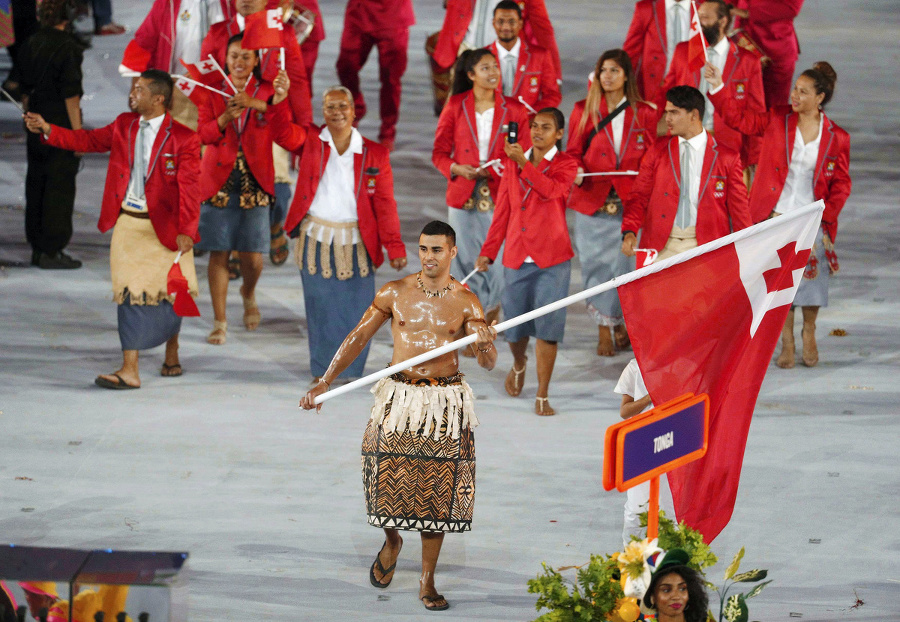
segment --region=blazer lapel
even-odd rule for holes
[[[473,93],[469,91],[463,100],[462,105],[463,115],[465,119],[477,152],[478,142],[478,136],[475,118],[474,97]]]
[[[173,119],[168,113],[166,113],[155,139],[154,144],[151,150],[150,162],[148,167],[147,178],[151,177],[163,148],[171,135]]]
[[[355,195],[357,198],[357,205],[359,205],[359,201],[360,193],[362,189],[362,185],[363,175],[362,175],[364,164],[367,154],[367,148],[364,142],[362,153],[354,154],[354,172],[356,183],[356,188]]]
[[[814,189],[825,164],[825,157],[830,150],[834,137],[834,133],[831,120],[823,113],[822,135],[820,139],[819,151],[817,157],[816,173],[813,182]]]
[[[668,147],[670,162],[672,168],[673,176],[679,189],[681,185],[681,175],[680,166],[679,149],[680,141],[678,137],[671,137]]]
[[[729,50],[725,65],[722,74],[724,83],[729,84],[737,64],[738,54],[737,47],[733,42],[729,42]]]
[[[665,23],[666,25],[665,0],[656,0],[654,8],[654,20],[658,37],[664,54],[667,52],[667,37]]]
[[[493,120],[491,140],[488,152],[488,159],[490,160],[491,155],[494,151],[498,139],[501,133],[502,126],[506,123],[508,112],[505,99],[501,94],[497,93],[495,97],[494,119]],[[526,128],[520,128],[521,133]],[[477,137],[476,144],[477,146]]]
[[[796,136],[796,132],[798,121],[798,114],[794,113],[791,113],[785,116],[785,137],[786,161],[789,166],[792,158],[793,149]]]
[[[520,53],[515,73],[515,83],[511,93],[518,93],[524,79],[524,73],[530,66],[531,53],[529,47],[524,40],[520,38],[521,44]]]
[[[700,190],[698,194],[698,205],[705,192],[706,188],[708,184],[718,156],[717,144],[713,136],[708,134],[707,139],[707,143],[700,180],[701,180]]]

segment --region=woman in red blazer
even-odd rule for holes
[[[240,291],[244,306],[243,320],[247,330],[256,330],[261,318],[255,296],[255,288],[262,270],[263,256],[270,249],[269,209],[274,203],[274,170],[272,156],[272,141],[266,119],[266,101],[273,94],[271,84],[260,79],[258,68],[259,59],[256,50],[246,50],[241,47],[242,33],[229,39],[226,56],[226,68],[237,93],[227,101],[217,94],[211,92],[199,108],[198,133],[202,143],[207,146],[201,161],[201,211],[199,228],[201,240],[197,247],[210,252],[208,278],[215,319],[214,328],[206,340],[212,345],[223,345],[227,335],[226,302],[229,280],[228,258],[232,249],[239,253],[243,282]],[[224,80],[219,89],[230,90],[231,86]]]
[[[560,150],[565,122],[563,114],[557,108],[543,108],[532,120],[530,130],[533,148],[525,152],[521,145],[505,142],[505,167],[497,202],[496,213],[476,263],[478,270],[486,271],[499,254],[501,245],[506,245],[502,260],[505,285],[501,303],[506,318],[513,318],[565,297],[568,293],[573,253],[566,221],[566,199],[578,167],[576,160]],[[566,314],[565,308],[507,330],[504,334],[514,358],[513,365],[506,379],[505,388],[509,395],[518,396],[523,389],[527,345],[531,336],[536,337],[536,349],[538,384],[535,413],[546,417],[555,414],[548,401],[549,384],[555,362],[558,342],[563,339]]]
[[[624,50],[614,49],[603,53],[598,60],[587,98],[576,103],[571,114],[569,136],[566,152],[578,162],[579,174],[569,196],[568,206],[575,211],[575,244],[582,267],[584,289],[603,283],[632,269],[633,262],[617,250],[621,235],[622,203],[630,194],[634,179],[631,175],[608,175],[582,177],[582,173],[614,173],[622,171],[637,171],[645,154],[651,150],[656,136],[656,110],[640,98],[630,58]],[[625,349],[629,342],[617,293],[613,290],[590,298],[587,302],[588,311],[597,324],[599,333],[597,351],[598,356],[613,356],[616,349]]]
[[[432,156],[433,165],[449,180],[446,198],[449,209],[448,223],[456,230],[458,254],[450,269],[459,280],[472,271],[491,223],[501,175],[499,161],[504,158],[504,133],[511,122],[517,123],[523,148],[530,147],[527,112],[521,104],[503,96],[497,88],[500,82],[500,71],[495,57],[487,48],[463,52],[457,62],[452,93],[438,120]],[[475,275],[468,284],[478,297],[490,321],[499,315],[500,296],[503,286],[503,276],[499,268],[492,267],[489,271]]]
[[[802,358],[804,365],[813,366],[819,361],[815,335],[815,323],[819,308],[828,304],[828,277],[839,269],[833,243],[836,238],[838,216],[850,193],[852,184],[849,174],[850,135],[825,115],[823,108],[832,99],[837,74],[828,62],[818,62],[798,78],[791,92],[791,106],[777,106],[762,114],[738,108],[722,91],[714,92],[722,80],[717,72],[708,69],[706,75],[711,87],[710,98],[718,109],[721,104],[725,122],[747,135],[763,136],[760,163],[749,199],[751,216],[755,222],[778,215],[820,199],[825,203],[822,225],[794,301],[794,307],[801,306],[803,315]],[[795,361],[794,312],[792,307],[783,330],[783,349],[775,363],[782,368],[793,368]]]

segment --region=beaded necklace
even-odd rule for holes
[[[420,272],[416,275],[418,288],[422,290],[427,298],[431,298],[436,297],[441,298],[443,297],[454,288],[454,279],[451,274],[450,280],[451,279],[450,283],[445,287],[438,291],[431,291],[426,288]]]

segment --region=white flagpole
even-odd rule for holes
[[[27,113],[26,112],[22,105],[18,102],[4,89],[0,86],[0,90],[4,96],[20,110],[23,115]]]
[[[797,209],[777,218],[769,219],[747,228],[717,239],[692,249],[613,279],[605,283],[598,285],[503,322],[493,327],[498,334],[506,330],[593,296],[631,282],[731,244],[737,241],[782,225],[791,220],[803,218],[816,211],[824,212],[824,202],[820,200],[802,208]],[[474,343],[478,335],[472,334],[344,385],[317,396],[314,403],[319,404],[360,387],[368,385],[395,373],[409,369],[419,364]]]
[[[233,83],[216,60],[215,59],[212,54],[208,55],[209,60],[213,63],[216,69],[223,77],[227,83],[231,88],[236,95],[238,92]]]
[[[603,172],[583,173],[581,176],[583,177],[600,176],[635,176],[639,174],[639,171],[629,170],[624,171],[615,171]]]
[[[478,272],[478,268],[475,268],[460,281],[460,285],[464,285],[468,280]]]
[[[176,80],[176,81],[180,79],[189,82],[213,92],[220,94],[228,98],[232,97],[228,93],[214,88],[203,83],[202,82],[183,75],[171,74],[171,77]]]
[[[537,114],[538,111],[536,110],[526,102],[522,96],[518,96],[518,101],[522,104],[533,114]]]

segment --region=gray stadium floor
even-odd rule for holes
[[[24,147],[15,108],[0,104],[0,318],[0,541],[32,545],[190,551],[192,620],[281,619],[433,619],[416,599],[419,544],[408,536],[392,587],[382,593],[369,587],[367,572],[383,536],[364,523],[358,449],[371,401],[365,390],[329,403],[319,416],[295,408],[309,380],[302,297],[297,269],[267,265],[258,289],[263,322],[255,334],[241,329],[239,297],[232,289],[230,341],[222,348],[204,343],[213,320],[205,283],[199,300],[203,318],[185,321],[181,340],[184,377],[160,379],[161,350],[142,355],[142,390],[117,394],[93,386],[94,375],[118,368],[120,354],[108,282],[108,238],[95,229],[106,164],[104,156],[88,155],[80,175],[72,253],[86,262],[78,272],[47,272],[23,267],[30,255],[23,234]],[[898,145],[896,2],[810,0],[796,22],[803,51],[797,71],[825,58],[840,75],[830,115],[852,134],[854,191],[841,217],[841,273],[832,283],[832,305],[819,316],[821,364],[815,369],[771,370],[763,385],[750,434],[734,519],[712,546],[724,563],[710,575],[717,578],[738,547],[746,546],[745,568],[767,567],[773,583],[751,603],[751,620],[895,620],[900,587],[898,521],[898,309]],[[572,307],[552,389],[558,417],[543,419],[531,415],[536,380],[531,366],[523,398],[510,399],[501,387],[512,358],[504,350],[494,372],[482,373],[468,359],[462,363],[478,396],[479,493],[474,531],[445,540],[437,585],[452,603],[446,619],[523,620],[537,616],[525,583],[540,571],[540,562],[568,566],[620,548],[623,495],[601,491],[601,446],[605,427],[618,420],[618,400],[611,390],[629,354],[601,360],[593,354],[597,334],[582,306]],[[445,215],[443,178],[429,165],[434,120],[423,42],[443,18],[438,2],[418,3],[394,162],[404,240],[414,259],[416,233],[425,221]],[[601,51],[622,44],[633,2],[549,1],[565,66],[564,111],[582,96],[586,74]],[[128,36],[97,38],[85,59],[85,119],[90,126],[104,125],[125,108],[127,84],[115,71]],[[336,81],[334,69],[344,2],[323,2],[327,31],[315,79],[317,90]],[[132,29],[140,23],[148,2],[118,0],[114,17]],[[383,330],[371,351],[369,371],[390,360],[389,336]],[[378,102],[374,57],[365,73],[370,102]],[[364,135],[377,135],[375,112],[361,124]],[[393,270],[381,268],[379,284],[393,277]],[[848,331],[844,338],[826,336],[835,327]]]

